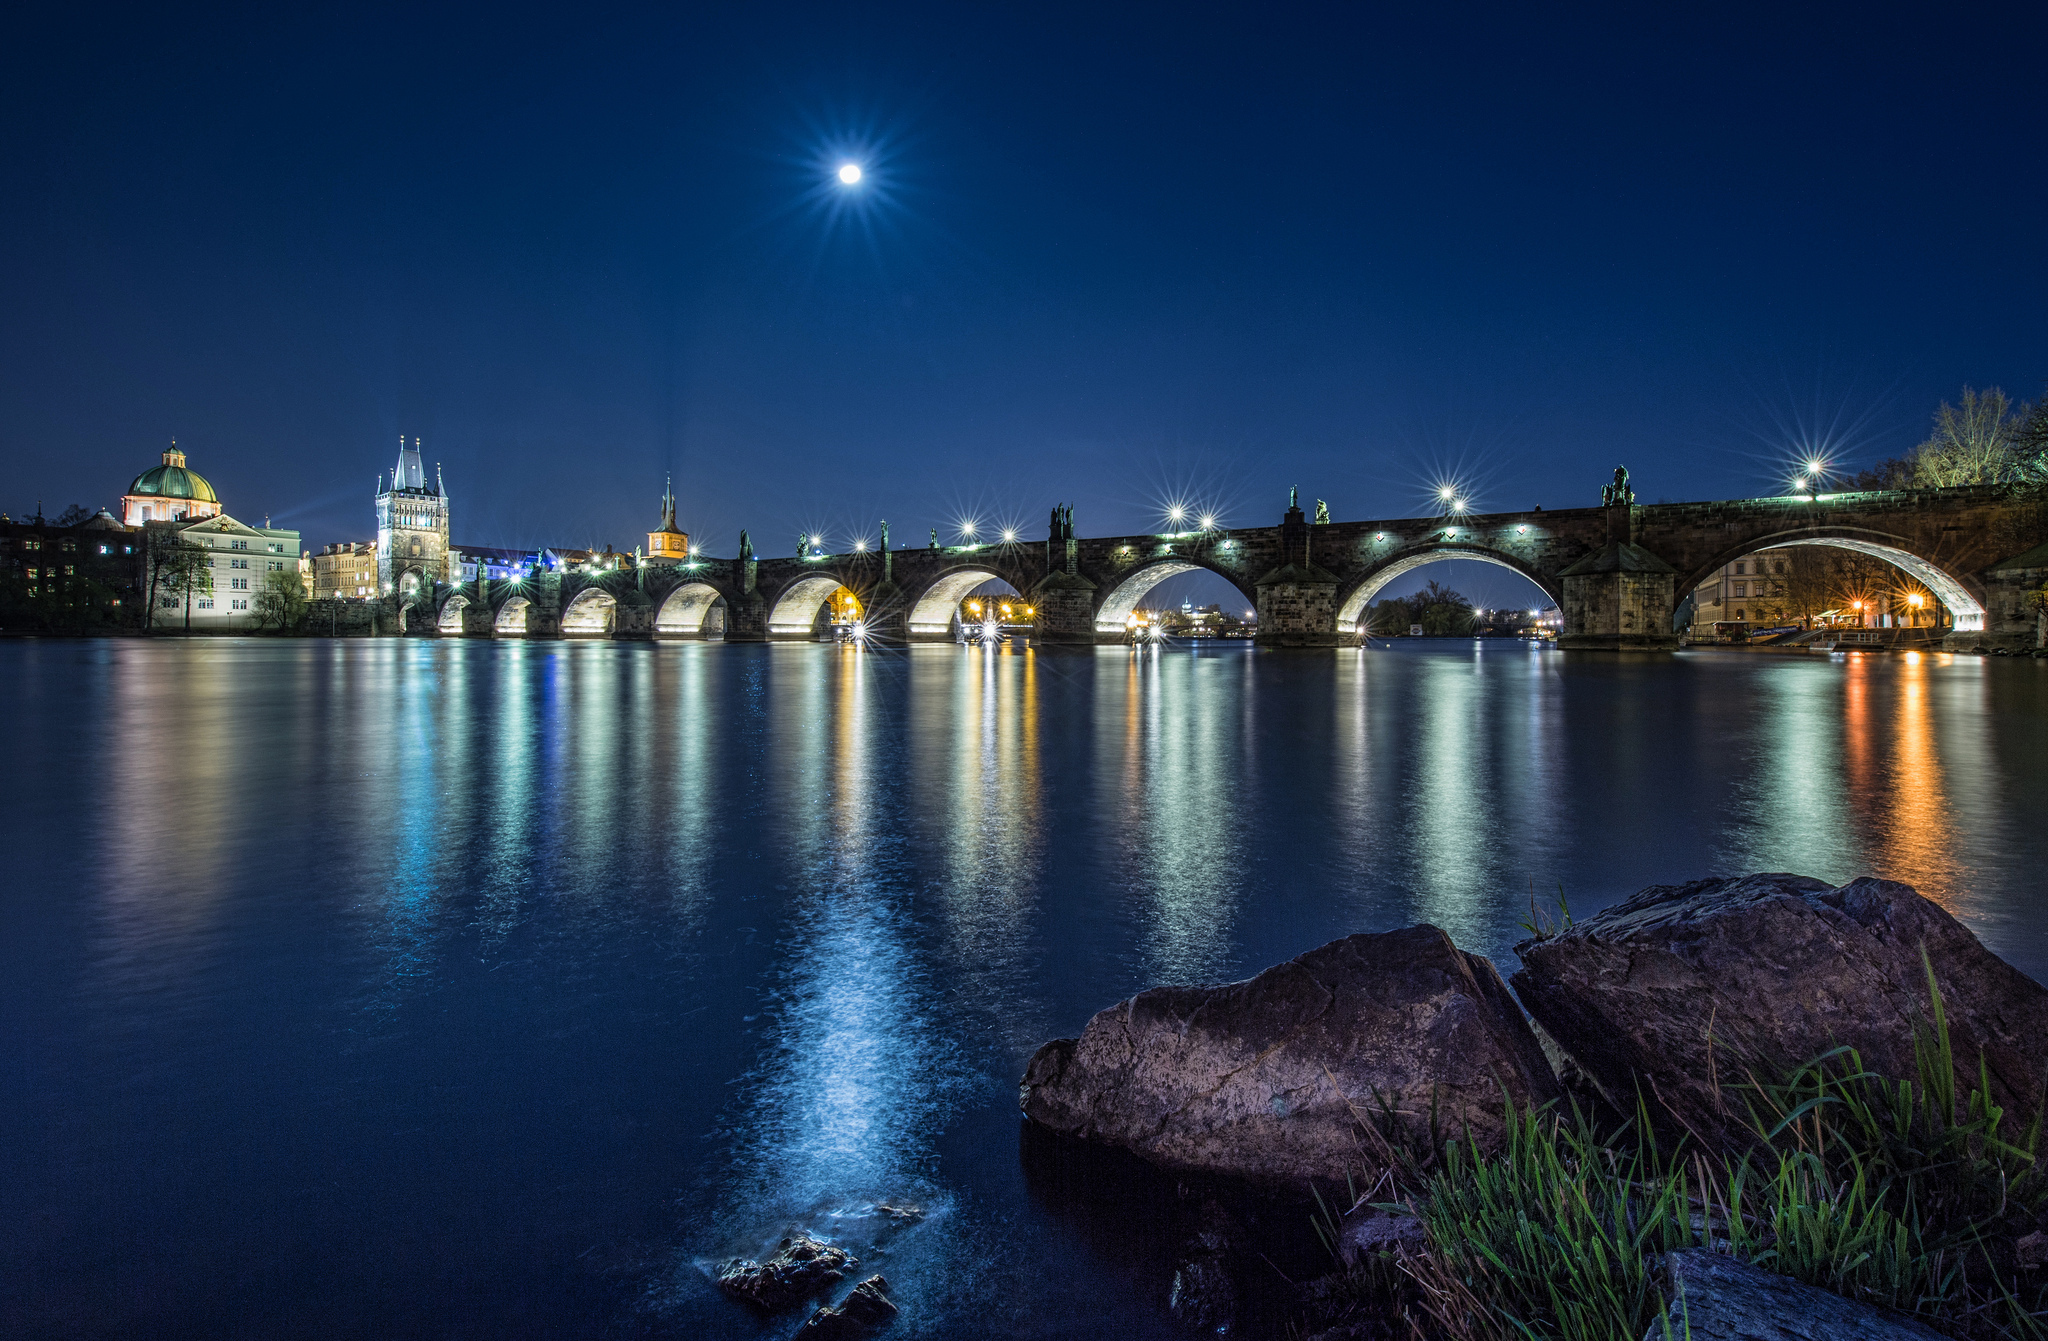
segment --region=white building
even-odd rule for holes
[[[175,534],[187,544],[203,549],[206,556],[193,581],[173,587],[158,579],[151,595],[152,626],[221,632],[256,629],[256,598],[270,574],[289,573],[294,582],[300,581],[300,536],[296,530],[251,527],[221,512],[200,520],[150,523],[151,532]]]

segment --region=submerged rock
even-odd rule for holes
[[[1183,1246],[1169,1292],[1168,1305],[1175,1318],[1199,1330],[1227,1332],[1236,1321],[1239,1308],[1239,1291],[1230,1267],[1230,1257],[1243,1236],[1243,1229],[1219,1204],[1212,1200],[1202,1206],[1197,1229]]]
[[[717,1286],[727,1294],[771,1313],[786,1309],[830,1290],[844,1279],[847,1272],[858,1266],[858,1260],[846,1251],[800,1232],[782,1240],[775,1255],[762,1262],[740,1259],[729,1261],[718,1271]]]
[[[887,1295],[888,1285],[883,1276],[877,1274],[859,1283],[838,1307],[820,1307],[794,1334],[803,1341],[859,1341],[891,1321],[899,1311]]]
[[[1939,1334],[1917,1322],[1769,1272],[1726,1255],[1699,1249],[1668,1253],[1665,1258],[1666,1294],[1671,1336],[1690,1337],[1692,1341],[1833,1341],[1851,1337],[1864,1341],[1938,1341]],[[1667,1334],[1662,1323],[1652,1323],[1643,1341],[1663,1341]]]
[[[1485,1147],[1501,1136],[1503,1093],[1519,1105],[1556,1098],[1557,1084],[1520,1009],[1487,959],[1460,952],[1437,927],[1416,926],[1395,932],[1346,936],[1236,984],[1154,988],[1096,1014],[1079,1038],[1050,1041],[1030,1061],[1019,1096],[1026,1115],[1060,1133],[1126,1148],[1168,1169],[1231,1175],[1296,1187],[1306,1178],[1342,1179],[1366,1162],[1356,1122],[1388,1103],[1412,1132],[1425,1132],[1433,1119],[1445,1137],[1469,1131]]]
[[[1768,1075],[1813,1059],[1836,1045],[1854,1046],[1868,1069],[1901,1079],[1915,1076],[1914,1026],[1930,1018],[1923,945],[1943,996],[1960,1084],[1975,1085],[1981,1048],[1993,1093],[2015,1128],[2023,1128],[2039,1107],[2048,1066],[2048,991],[1991,953],[1952,917],[1907,885],[1864,877],[1840,888],[1797,875],[1771,874],[1652,887],[1557,934],[1522,943],[1514,987],[1536,1020],[1624,1111],[1633,1109],[1637,1087],[1685,1127],[1714,1141],[1737,1138],[1742,1110],[1726,1090],[1753,1066]]]

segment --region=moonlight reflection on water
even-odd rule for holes
[[[0,645],[0,691],[15,708],[12,766],[0,779],[13,861],[0,954],[13,1102],[0,1107],[0,1214],[27,1230],[0,1238],[0,1314],[14,1331],[189,1336],[285,1331],[316,1315],[333,1335],[762,1334],[762,1324],[716,1295],[708,1269],[800,1227],[840,1239],[891,1280],[903,1335],[1168,1336],[1164,1273],[1135,1201],[1080,1177],[1056,1189],[1020,1164],[1014,1085],[1031,1049],[1146,984],[1237,978],[1341,934],[1431,920],[1507,968],[1532,892],[1585,912],[1650,883],[1756,869],[1911,880],[2037,978],[2048,968],[2038,896],[2048,665],[1928,655],[1808,660],[1708,651],[1669,657],[1570,656],[1509,641],[1278,656],[1242,647],[863,651],[823,645],[131,640]]]

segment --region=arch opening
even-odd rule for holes
[[[1107,594],[1095,617],[1095,631],[1099,634],[1122,634],[1142,599],[1163,582],[1185,573],[1208,570],[1197,564],[1175,560],[1167,560],[1141,568],[1129,574]]]
[[[716,588],[704,583],[687,583],[669,594],[664,600],[656,615],[656,633],[681,637],[708,637],[724,633],[726,606],[723,597]]]
[[[829,620],[836,611],[835,595],[843,591],[852,596],[837,577],[819,574],[802,577],[784,589],[769,613],[769,631],[772,636],[792,637],[813,635],[820,632],[820,619]]]
[[[507,600],[501,608],[494,623],[495,632],[501,636],[525,636],[528,631],[528,614],[531,602],[528,597],[516,596]]]
[[[562,615],[561,630],[564,637],[580,637],[607,636],[612,632],[617,603],[614,597],[597,589],[586,589],[571,600]]]
[[[969,594],[985,584],[997,582],[1010,587],[1008,580],[988,569],[972,568],[948,573],[935,580],[914,606],[909,617],[909,631],[914,636],[949,636],[953,633],[961,603]]]
[[[464,626],[463,613],[470,603],[469,598],[458,595],[451,598],[442,608],[438,622],[441,632],[461,633]]]
[[[1548,606],[1561,606],[1560,596],[1544,583],[1519,566],[1480,549],[1447,547],[1424,550],[1397,558],[1368,577],[1343,600],[1337,612],[1336,623],[1339,632],[1364,634],[1361,620],[1380,593],[1401,576],[1434,563],[1457,561],[1473,561],[1486,563],[1505,570],[1527,581],[1539,591]]]
[[[1981,632],[1984,628],[1986,609],[1957,580],[1941,568],[1898,547],[1847,537],[1802,538],[1758,546],[1756,552],[1813,546],[1843,549],[1879,559],[1902,571],[1929,591],[1950,614],[1956,632]]]

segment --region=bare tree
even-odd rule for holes
[[[190,628],[190,603],[194,596],[210,595],[212,591],[211,555],[206,548],[190,542],[174,526],[167,524],[146,524],[144,546],[144,595],[148,608],[146,627],[155,628],[162,597],[180,598],[185,608],[185,625]]]
[[[266,574],[263,584],[254,597],[254,613],[258,627],[274,628],[281,632],[288,632],[297,628],[305,616],[307,601],[303,583],[296,572],[271,572]]]
[[[1917,487],[1946,487],[2011,481],[2020,469],[2021,432],[2028,406],[2015,407],[1998,387],[1989,388],[1980,393],[1967,386],[1962,391],[1960,406],[1943,402],[1934,414],[1934,432],[1913,453],[1911,483]]]

